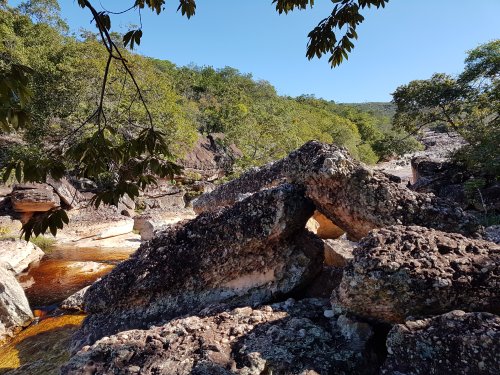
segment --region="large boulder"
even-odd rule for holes
[[[14,186],[11,196],[11,201],[13,209],[17,212],[46,212],[53,208],[59,207],[61,202],[59,197],[51,186],[47,184],[19,184]]]
[[[31,263],[38,262],[44,256],[44,252],[37,246],[30,242],[18,239],[5,239],[0,241],[0,263],[3,263],[16,274],[18,274],[28,268]]]
[[[86,201],[85,197],[64,177],[58,180],[48,176],[47,180],[47,184],[52,187],[54,191],[59,197],[61,201],[66,208],[71,209],[77,208]]]
[[[394,375],[460,374],[467,375],[493,375],[498,374],[500,361],[500,317],[492,314],[478,312],[472,313],[456,310],[440,316],[425,320],[409,321],[404,324],[394,325],[388,336],[387,343],[388,357],[381,370],[381,374]]]
[[[149,210],[161,210],[167,212],[176,212],[184,210],[186,206],[185,197],[185,191],[181,188],[175,185],[172,185],[169,181],[161,180],[157,186],[152,186],[148,187],[142,192],[140,197],[136,198],[138,208],[147,212]]]
[[[368,234],[370,230],[396,224],[425,226],[449,232],[459,232],[469,235],[475,233],[479,227],[475,218],[467,214],[454,203],[438,198],[431,194],[420,194],[412,191],[391,180],[385,173],[373,171],[351,158],[344,148],[312,141],[306,144],[283,159],[260,168],[251,170],[239,178],[222,185],[212,192],[201,196],[192,204],[196,213],[215,210],[219,207],[230,206],[239,200],[242,195],[249,194],[288,181],[303,187],[307,197],[313,201],[317,209],[339,227],[346,231],[351,239],[358,240]]]
[[[319,273],[323,262],[323,246],[322,241],[304,229],[306,221],[313,214],[313,206],[303,195],[303,191],[290,185],[285,185],[278,188],[260,192],[226,210],[201,215],[183,225],[170,227],[147,242],[128,260],[120,264],[99,282],[94,283],[85,295],[85,309],[89,314],[75,339],[75,348],[91,343],[104,336],[132,328],[146,328],[153,324],[159,324],[187,313],[193,314],[211,304],[224,303],[231,306],[260,304],[298,289]]]
[[[408,317],[425,317],[443,313],[455,309],[470,311],[486,311],[500,314],[500,246],[490,242],[479,240],[472,240],[458,234],[451,234],[420,227],[393,226],[388,228],[375,230],[360,242],[359,247],[354,250],[354,258],[345,270],[341,284],[332,296],[332,302],[337,306],[364,317],[392,323],[402,323]]]
[[[106,374],[210,375],[307,374],[375,374],[378,367],[376,358],[367,341],[370,335],[369,328],[346,321],[336,325],[328,316],[328,307],[326,300],[310,299],[296,302],[292,300],[259,308],[246,307],[203,317],[192,316],[174,320],[164,326],[151,328],[147,330],[130,330],[101,340],[77,353],[61,370],[63,375]]]
[[[33,318],[33,316],[27,299],[22,288],[17,281],[13,273],[7,269],[8,265],[0,263],[0,342],[13,335],[23,327],[29,324]]]

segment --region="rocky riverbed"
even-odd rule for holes
[[[137,251],[123,252],[115,257],[111,248],[58,248],[25,273],[16,277],[23,281],[29,300],[34,301],[27,284],[45,285],[44,277],[53,275],[69,293],[92,281],[63,283],[64,275],[49,271],[52,263],[72,261],[79,277],[88,271],[101,278],[60,305],[87,314],[81,324],[82,315],[43,318],[17,335],[0,359],[6,363],[4,370],[23,365],[10,374],[46,373],[79,374],[382,374],[496,374],[500,360],[500,248],[490,230],[484,230],[469,205],[458,204],[433,190],[438,186],[432,171],[442,172],[444,167],[422,169],[422,164],[410,163],[415,180],[409,185],[386,170],[371,169],[353,160],[344,149],[311,141],[284,159],[251,171],[200,196],[193,204],[196,215],[185,206],[177,209],[178,215],[151,207],[135,219],[136,233],[111,233],[99,221],[92,230],[85,226],[93,212],[76,207],[82,214],[68,233],[94,243],[124,235],[121,245],[142,243]],[[43,359],[29,352],[30,333],[38,328],[56,350]],[[135,221],[122,212],[102,213],[102,222],[107,223],[106,218],[119,217],[120,229]],[[15,333],[34,316],[17,288],[19,306],[24,306],[27,317],[20,316]],[[158,195],[177,200],[168,188]],[[59,329],[62,324],[61,340],[52,341]],[[48,293],[46,301],[63,299]],[[423,191],[418,184],[425,177],[427,182]],[[81,242],[75,237],[66,244]]]

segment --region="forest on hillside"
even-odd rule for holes
[[[412,138],[405,138],[404,131],[393,131],[389,112],[373,111],[369,108],[338,104],[311,96],[289,97],[280,96],[269,82],[253,79],[252,74],[244,74],[230,67],[219,69],[198,66],[178,67],[168,61],[153,59],[122,50],[143,93],[155,124],[166,136],[173,161],[189,151],[200,134],[224,133],[223,142],[236,145],[244,155],[238,162],[239,171],[251,166],[257,166],[282,157],[311,139],[345,146],[354,157],[371,164],[394,154],[401,154],[419,146]],[[0,70],[7,71],[15,64],[23,64],[32,69],[30,86],[32,93],[27,107],[31,117],[24,128],[16,133],[23,141],[2,151],[4,163],[14,160],[47,160],[54,148],[75,149],[86,144],[93,131],[93,124],[87,120],[99,103],[101,83],[105,69],[107,54],[96,34],[88,31],[81,31],[78,35],[71,33],[56,9],[46,2],[46,8],[21,6],[16,9],[3,4],[0,9],[0,37],[6,42],[0,45],[2,57]],[[106,115],[104,120],[114,132],[105,132],[105,141],[114,144],[124,143],[147,126],[148,116],[129,77],[119,63],[112,63],[109,70],[104,104]],[[122,35],[111,34],[117,44],[122,44]]]

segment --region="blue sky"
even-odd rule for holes
[[[144,36],[138,52],[146,55],[169,60],[178,65],[196,64],[218,67],[230,66],[272,83],[280,94],[295,96],[302,94],[310,94],[339,102],[389,101],[395,88],[414,79],[424,79],[436,72],[455,74],[462,70],[466,51],[492,39],[500,38],[500,0],[391,0],[385,9],[365,11],[366,20],[359,28],[359,39],[348,61],[338,68],[330,69],[327,58],[309,61],[305,56],[307,33],[332,10],[332,2],[325,0],[317,0],[315,8],[278,16],[270,0],[197,0],[197,15],[188,20],[176,12],[177,0],[167,0],[167,10],[159,16],[145,10],[142,15]],[[73,30],[83,27],[89,28],[90,15],[87,10],[82,10],[74,0],[60,0],[63,15]],[[128,24],[140,22],[137,13],[131,11],[124,16],[113,16],[113,30],[125,31]],[[100,0],[101,4],[113,11],[121,10],[134,0]],[[99,0],[93,0],[94,5],[99,8]]]

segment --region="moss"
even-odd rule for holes
[[[47,237],[41,236],[37,236],[39,237],[32,237],[30,238],[30,242],[31,242],[37,246],[45,252],[50,251],[54,245],[56,241],[54,238]]]

